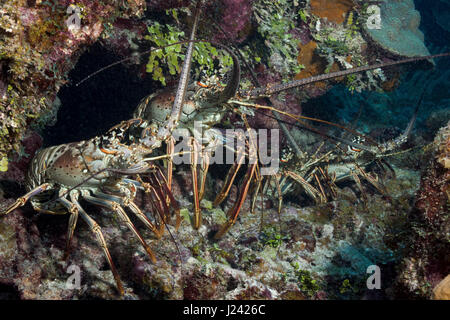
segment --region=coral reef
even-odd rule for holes
[[[60,87],[67,82],[67,74],[73,67],[81,53],[91,44],[99,38],[106,26],[119,17],[129,17],[142,15],[146,1],[136,0],[127,1],[127,6],[121,6],[115,1],[104,1],[100,3],[81,0],[71,7],[70,15],[68,9],[72,2],[63,0],[49,2],[37,1],[14,0],[2,3],[1,8],[0,28],[2,35],[0,42],[0,67],[1,71],[0,80],[1,99],[0,112],[1,125],[0,134],[0,170],[6,172],[8,157],[12,156],[13,151],[19,152],[21,146],[20,142],[29,124],[53,107],[53,102]]]
[[[362,29],[363,19],[363,8],[359,8],[350,1],[332,1],[311,1],[309,5],[304,3],[298,3],[294,6],[286,1],[281,1],[267,10],[267,1],[255,1],[253,5],[254,9],[254,18],[258,25],[258,33],[265,39],[264,43],[268,50],[255,60],[261,62],[255,68],[260,84],[265,84],[290,78],[300,79],[329,72],[337,71],[375,62],[377,58],[383,58],[380,53],[376,56],[368,49],[371,45],[366,42]],[[279,105],[285,111],[301,114],[303,109],[302,105],[307,99],[316,98],[324,94],[333,86],[329,83],[317,83],[288,93],[277,98],[284,103]],[[386,80],[383,71],[376,70],[339,79],[334,82],[344,82],[351,92],[361,92],[365,90],[380,90]],[[255,115],[249,122],[257,127],[272,128],[278,127],[274,119],[268,119],[266,110]],[[248,47],[258,48],[253,37]],[[395,80],[388,85],[395,86]],[[346,17],[350,15],[355,18]]]
[[[449,236],[450,232],[450,216],[448,210],[448,204],[450,200],[450,172],[445,160],[448,155],[448,150],[450,123],[438,132],[433,145],[433,152],[434,156],[430,161],[429,165],[421,180],[420,188],[416,196],[414,216],[414,233],[411,239],[411,251],[403,262],[402,271],[398,279],[399,287],[414,296],[431,298],[432,294],[432,289],[445,277],[450,273],[450,264],[448,252],[450,252]]]
[[[446,126],[440,129],[436,136],[434,143],[436,150],[434,151],[435,157],[432,161],[427,173],[422,180],[421,190],[417,198],[416,207],[421,211],[424,218],[429,224],[442,230],[442,238],[443,240],[450,231],[449,226],[445,222],[448,217],[445,213],[445,209],[450,198],[450,173],[449,168],[450,132],[450,121]]]
[[[146,2],[149,9],[164,10],[170,9],[174,8],[185,7],[189,5],[191,1],[185,0],[150,0]]]
[[[20,149],[20,153],[15,154],[10,161],[6,172],[0,172],[0,180],[7,180],[16,182],[21,183],[25,183],[25,174],[27,171],[31,160],[37,150],[42,146],[43,142],[41,138],[38,133],[32,131],[27,133],[26,132],[22,141],[22,148]]]
[[[219,23],[221,27],[225,32],[226,36],[219,32],[215,37],[216,40],[221,40],[234,41],[238,43],[243,41],[246,37],[250,28],[250,20],[252,13],[252,1],[248,0],[224,0],[222,4],[223,8],[222,18]]]
[[[224,76],[232,65],[232,61],[228,55],[226,55],[208,43],[199,43],[195,45],[196,49],[193,54],[193,63],[197,63],[193,68],[197,79],[202,75],[207,79],[202,79],[206,82],[210,82],[215,75]],[[161,82],[162,86],[166,86],[166,78],[167,71],[172,76],[180,74],[182,60],[184,57],[181,50],[181,44],[174,46],[170,46],[160,50],[150,53],[146,67],[146,71],[152,74],[153,79]],[[148,27],[148,33],[144,38],[159,47],[165,46],[172,43],[181,41],[185,33],[175,25],[170,24],[162,25],[157,21],[150,21],[152,25]],[[215,68],[217,64],[222,67]]]
[[[299,64],[302,64],[306,67],[302,71],[295,76],[295,79],[307,78],[315,75],[322,74],[325,70],[326,65],[325,65],[324,61],[319,58],[316,54],[317,42],[310,40],[307,44],[303,45],[299,45],[299,54],[297,59]],[[313,84],[318,87],[324,87],[325,83],[318,82],[320,83]]]
[[[449,170],[450,168],[450,122],[449,122],[446,127],[441,128],[439,132],[438,133],[436,140],[437,148],[437,152],[436,159],[439,164],[447,170]],[[448,190],[447,193],[449,192]]]
[[[258,25],[258,32],[265,40],[265,44],[268,50],[267,55],[268,66],[275,71],[285,77],[296,73],[300,71],[300,66],[297,64],[296,57],[298,53],[297,46],[299,41],[292,32],[297,28],[295,22],[298,18],[296,12],[297,8],[288,1],[279,1],[275,6],[271,5],[271,1],[263,0],[258,0],[253,3],[253,9],[254,17]]]

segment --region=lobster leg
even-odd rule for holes
[[[360,179],[357,173],[353,170],[350,171],[350,176],[352,177],[361,193],[365,204],[366,202],[367,204],[367,196],[365,192]]]
[[[147,218],[132,200],[131,198],[127,197],[126,196],[123,200],[122,198],[96,191],[94,194],[97,197],[116,202],[120,203],[130,209],[141,222],[143,222],[145,226],[153,232],[159,239],[161,236],[155,225]]]
[[[165,213],[161,204],[162,198],[161,200],[153,187],[150,187],[147,192],[152,206],[154,211],[155,212],[156,212],[161,222],[159,225],[158,231],[162,237],[163,233],[164,235],[165,223]]]
[[[177,231],[179,227],[182,219],[181,220],[180,209],[178,203],[175,199],[171,191],[168,187],[167,181],[165,180],[164,176],[159,168],[157,166],[155,175],[156,175],[155,179],[161,186],[163,190],[167,195],[170,201],[171,206],[175,212],[176,218],[176,222],[175,227]]]
[[[159,226],[158,233],[162,236],[164,232],[164,225],[166,221],[166,216],[167,212],[164,210],[163,205],[166,205],[164,197],[161,198],[158,193],[153,186],[149,183],[143,181],[139,175],[137,179],[143,188],[149,199],[154,211],[162,222]]]
[[[9,214],[9,213],[18,208],[26,204],[26,203],[30,198],[47,190],[51,188],[51,186],[49,183],[45,183],[35,188],[23,196],[19,198],[10,206],[5,210],[4,211],[0,211],[0,216]]]
[[[175,141],[173,137],[170,137],[168,141],[167,142],[167,154],[171,156],[170,157],[167,162],[167,181],[168,189],[171,190],[172,181],[173,161],[173,157],[175,145]]]
[[[278,200],[278,214],[280,214],[281,213],[283,198],[281,187],[278,179],[276,177],[275,180],[275,185],[277,190]]]
[[[61,204],[67,208],[67,209],[71,214],[69,219],[69,223],[67,232],[66,241],[66,247],[64,257],[64,261],[65,259],[66,261],[69,256],[70,250],[70,246],[79,215],[79,211],[76,205],[75,205],[63,197],[58,200]],[[62,193],[61,191],[60,194]]]
[[[95,197],[90,196],[83,192],[82,197],[86,200],[94,204],[106,207],[114,211],[119,217],[135,235],[139,240],[153,263],[156,263],[156,258],[150,248],[142,237],[129,218],[121,206],[116,202],[102,199]]]
[[[221,190],[217,196],[216,197],[213,204],[215,206],[219,206],[217,205],[221,204],[228,194],[231,188],[232,184],[236,177],[237,173],[241,167],[244,154],[240,154],[240,158],[236,162],[232,164],[232,166],[229,170],[226,177]]]
[[[257,181],[257,185],[256,186],[252,197],[251,206],[250,212],[253,213],[255,212],[255,208],[257,200],[258,195],[261,189],[262,183],[262,179],[263,179],[261,175],[259,175],[256,180]],[[263,202],[263,197],[261,198],[261,202]],[[262,197],[264,195],[261,193]],[[263,204],[262,204],[263,206],[265,205]]]
[[[317,204],[320,203],[318,199],[322,196],[321,195],[317,189],[315,188],[307,181],[301,176],[291,171],[286,171],[286,174],[301,185],[306,192],[312,197]]]
[[[215,234],[214,239],[220,239],[231,227],[235,223],[241,208],[245,200],[254,174],[258,163],[254,163],[249,165],[249,167],[244,178],[244,182],[240,189],[239,196],[233,207],[229,210],[228,214],[229,220],[223,224],[219,231]]]
[[[195,138],[191,138],[190,143],[191,152],[190,154],[192,182],[193,186],[194,206],[194,228],[197,229],[201,226],[202,217],[201,214],[198,184],[197,166],[198,160],[198,153],[199,145]]]
[[[170,208],[170,204],[174,203],[175,209],[174,207],[177,217],[178,222],[179,209],[170,191],[167,187],[164,177],[159,170],[153,173],[146,176],[149,180],[150,184],[152,187],[155,198],[159,205],[162,210],[162,218],[165,222],[170,223],[171,216],[170,213],[171,209]],[[160,180],[162,177],[163,181]]]
[[[238,156],[237,163],[234,163],[228,174],[222,190],[216,198],[214,203],[220,203],[226,196],[231,187],[231,186],[242,163],[245,156],[247,155],[249,160],[248,168],[244,177],[244,181],[239,191],[238,198],[232,208],[227,213],[229,219],[220,229],[213,238],[218,239],[222,237],[236,221],[237,218],[248,193],[250,185],[258,167],[257,154],[257,150],[255,142],[255,138],[250,130],[248,130],[249,137],[247,141],[242,135],[237,135],[238,143],[237,152]],[[246,141],[246,151],[245,147],[239,146],[239,141]],[[248,129],[250,128],[244,114],[242,117]],[[230,173],[234,168],[234,172]],[[226,192],[222,191],[226,190]]]
[[[133,201],[129,201],[126,205],[135,215],[138,219],[145,224],[147,228],[148,228],[155,234],[157,238],[161,238],[162,234],[160,232],[156,227],[142,212],[136,205]]]
[[[314,175],[313,175],[319,187],[320,193],[320,195],[321,203],[325,203],[327,202],[327,198],[323,187],[318,176],[314,172]]]
[[[336,190],[337,188],[335,184],[334,185],[334,180],[332,180],[328,174],[328,172],[323,170],[320,166],[319,169],[319,170],[327,185],[330,191],[332,199],[336,199],[337,195],[337,191]]]
[[[238,138],[238,147],[236,148],[233,146],[224,145],[227,149],[237,154],[236,162],[234,161],[226,176],[222,187],[220,191],[217,195],[214,201],[213,205],[216,206],[220,205],[224,201],[228,194],[239,170],[241,166],[244,161],[246,155],[243,146],[239,145],[240,142],[245,141],[245,137],[240,134],[231,136],[232,139]]]
[[[357,168],[361,175],[382,194],[386,194],[386,192],[376,178],[373,177],[368,173],[360,167],[358,166]]]
[[[102,233],[101,228],[96,221],[91,218],[80,205],[77,200],[78,194],[75,195],[70,198],[77,208],[82,218],[89,226],[91,230],[95,235],[97,241],[103,250],[109,264],[117,285],[120,295],[123,296],[124,294],[124,289],[118,273],[113,262],[107,246],[106,242]]]

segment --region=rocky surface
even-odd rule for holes
[[[292,203],[286,203],[279,216],[275,208],[257,209],[255,213],[249,213],[249,201],[246,201],[238,222],[222,240],[215,242],[210,237],[225,220],[225,212],[232,203],[231,198],[225,208],[213,208],[208,200],[202,200],[204,224],[197,232],[190,226],[191,196],[179,192],[190,183],[189,173],[175,175],[174,192],[182,207],[183,221],[178,231],[169,226],[174,239],[166,232],[162,239],[157,240],[137,222],[136,224],[148,240],[157,257],[157,264],[152,264],[142,248],[126,227],[120,225],[112,213],[88,206],[91,214],[102,227],[115,263],[126,288],[125,298],[202,299],[290,299],[361,298],[374,294],[365,289],[366,268],[375,263],[388,271],[404,247],[400,234],[408,229],[408,204],[413,196],[418,177],[411,172],[405,172],[387,184],[392,201],[379,194],[373,194],[367,203],[356,199],[352,190],[343,191],[343,199],[323,205],[302,208]],[[2,237],[0,255],[0,283],[9,288],[19,297],[25,299],[85,299],[90,298],[119,299],[114,280],[101,250],[87,226],[81,221],[76,229],[70,257],[66,262],[62,260],[68,216],[53,216],[37,215],[27,206],[1,219],[0,226]],[[79,289],[70,289],[71,273],[65,272],[73,264],[81,269],[81,285]],[[385,297],[390,295],[389,291],[394,279],[385,278],[384,289],[379,295]],[[2,205],[11,203],[12,199],[2,200]],[[406,188],[411,191],[407,193],[397,191]]]
[[[450,270],[449,252],[450,220],[448,205],[450,201],[450,173],[445,160],[448,154],[449,132],[448,124],[440,130],[436,136],[431,153],[435,156],[429,161],[427,169],[421,179],[421,184],[416,196],[412,219],[413,233],[410,240],[411,248],[402,264],[402,270],[398,279],[400,287],[404,288],[415,296],[425,296],[429,298],[433,296],[432,290],[437,286],[439,282],[449,274]],[[445,296],[444,288],[443,283],[441,289],[435,289]]]

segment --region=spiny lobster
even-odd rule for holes
[[[347,152],[338,146],[341,152],[328,152],[318,157],[319,149],[313,156],[308,156],[298,149],[294,166],[298,166],[298,170],[290,170],[285,166],[276,177],[275,182],[280,200],[279,210],[281,210],[282,190],[290,187],[284,178],[288,177],[299,184],[317,202],[324,202],[328,199],[323,182],[327,185],[332,197],[336,196],[336,183],[351,176],[362,192],[361,177],[383,193],[383,188],[377,179],[363,170],[367,164],[398,148],[406,142],[414,124],[420,101],[405,131],[393,140],[380,144],[370,141],[372,145],[363,144],[364,137],[357,132],[322,120],[289,114],[271,106],[264,106],[249,102],[250,99],[269,97],[268,102],[279,106],[279,102],[270,98],[273,94],[296,87],[365,71],[406,63],[450,55],[449,53],[410,58],[392,62],[360,67],[269,86],[254,89],[235,95],[239,86],[241,68],[240,70],[238,56],[226,49],[233,59],[233,68],[225,89],[215,95],[211,93],[216,89],[206,89],[202,86],[191,84],[186,102],[183,106],[179,129],[184,129],[185,133],[176,135],[188,139],[191,156],[192,185],[194,201],[194,228],[199,229],[202,220],[200,202],[204,194],[206,176],[212,153],[233,137],[227,136],[217,127],[228,110],[238,111],[240,106],[258,109],[269,109],[276,113],[287,115],[298,123],[302,120],[309,120],[322,122],[339,127],[352,133],[356,138],[351,140],[329,135],[315,129],[303,122],[302,127],[326,139],[347,145],[352,152]],[[253,180],[257,181],[251,208],[254,209],[256,198],[261,186],[262,179],[257,161],[250,161],[236,201],[227,213],[228,220],[214,236],[215,240],[221,238],[235,223]],[[169,88],[149,95],[141,100],[133,115],[134,117],[163,122],[167,117],[175,92]],[[240,168],[244,156],[256,158],[256,144],[247,137],[245,150],[237,151],[238,155],[227,175],[221,190],[215,198],[213,205],[217,206],[225,200]],[[174,140],[172,139],[167,148],[167,156],[174,152]],[[168,181],[171,181],[172,164],[169,159],[168,170]],[[271,175],[269,175],[262,194],[265,193],[270,183]],[[197,164],[201,164],[200,177],[198,177]],[[254,76],[255,85],[259,84]],[[241,113],[245,121],[245,114]],[[313,179],[317,187],[313,186]],[[286,184],[286,188],[281,187]]]
[[[179,83],[175,94],[164,92],[144,98],[134,114],[139,118],[124,121],[111,129],[105,134],[85,141],[50,147],[39,151],[33,159],[27,175],[27,187],[29,192],[15,201],[12,205],[0,212],[0,216],[5,215],[22,206],[29,200],[35,210],[51,214],[63,214],[70,213],[66,249],[67,255],[79,215],[87,222],[103,250],[114,276],[119,292],[123,295],[124,289],[109,252],[100,227],[80,205],[79,200],[83,199],[96,205],[107,207],[117,214],[140,241],[152,261],[155,261],[155,256],[126,214],[124,207],[133,213],[151,230],[159,237],[163,233],[165,223],[170,221],[171,213],[177,217],[176,226],[180,224],[179,207],[170,190],[171,167],[166,178],[159,167],[155,164],[155,160],[173,157],[173,133],[179,125],[193,131],[193,121],[200,120],[205,121],[204,141],[190,140],[192,151],[191,158],[195,199],[194,226],[198,228],[201,223],[199,200],[203,193],[209,154],[213,152],[218,138],[222,137],[214,126],[220,122],[226,110],[226,103],[249,104],[243,100],[268,95],[294,87],[381,67],[450,55],[450,53],[407,59],[395,62],[357,68],[267,87],[260,87],[240,94],[240,99],[231,100],[236,94],[240,80],[239,59],[227,49],[232,56],[234,65],[232,75],[225,89],[217,94],[211,93],[194,87],[192,91],[188,91],[188,80],[194,43],[200,41],[194,39],[200,11],[199,0],[186,56],[182,69]],[[244,183],[235,204],[228,214],[229,218],[216,235],[219,239],[235,223],[252,181],[257,174],[258,165],[255,161],[247,170]],[[144,190],[155,211],[158,215],[153,222],[137,207],[133,201],[138,189]],[[240,166],[239,164],[233,166],[215,203],[217,205],[225,198]],[[197,183],[197,151],[204,151],[200,192]],[[167,155],[148,157],[163,145],[168,144],[169,148]],[[357,143],[338,138],[334,139],[357,148],[368,148]],[[251,139],[247,144],[248,149],[240,151],[240,157],[250,156]],[[299,120],[299,116],[291,115],[295,120]]]

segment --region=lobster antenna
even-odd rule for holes
[[[186,90],[192,62],[193,50],[194,43],[190,42],[186,54],[180,74],[180,78],[177,90],[175,95],[171,115],[170,113],[169,119],[172,119],[178,122],[182,111],[182,107],[186,93]],[[195,13],[194,20],[189,40],[195,40],[195,37],[200,15],[201,15],[201,1],[198,1],[196,7]]]
[[[130,57],[125,58],[112,63],[105,66],[90,74],[75,84],[75,86],[78,86],[96,75],[114,66],[131,60],[139,56],[150,53],[154,51],[164,49],[164,48],[176,45],[183,44],[191,42],[190,40],[185,40],[181,41],[166,45],[154,48],[141,52],[135,54]]]
[[[172,110],[168,120],[166,120],[166,124],[168,121],[167,127],[176,125],[179,120],[181,114],[186,92],[187,85],[191,67],[194,43],[190,42],[189,45],[182,68],[179,82],[177,90],[174,99]],[[190,36],[190,40],[195,40],[195,37],[200,16],[202,11],[201,8],[203,1],[198,1],[196,5],[194,20]],[[181,262],[182,262],[181,253],[179,249],[178,245],[175,239],[167,226],[163,217],[162,220],[165,225],[176,246],[179,256]],[[162,201],[166,201],[163,198]],[[174,121],[175,123],[171,122]]]
[[[408,125],[403,134],[407,139],[411,133],[412,130],[414,125],[417,118],[418,112],[421,105],[425,96],[425,94],[429,87],[431,82],[430,79],[431,79],[433,74],[434,74],[434,71],[432,71],[425,80],[426,85],[425,85],[423,90],[420,95],[416,105],[414,113]]]
[[[160,217],[160,218],[168,232],[171,238],[175,244],[180,260],[180,262],[182,262],[181,253],[177,242],[175,238],[172,233],[168,227],[168,225],[165,220],[164,216],[162,214],[158,209],[154,208]],[[152,197],[150,196],[152,195],[148,194],[149,197]],[[156,193],[156,194],[158,197],[160,196]],[[166,200],[161,200],[161,202],[164,201]],[[156,177],[153,178],[156,179]],[[153,186],[152,188],[154,189]],[[151,180],[153,180],[152,178]]]
[[[392,62],[381,63],[373,65],[354,68],[327,74],[292,81],[284,84],[280,84],[268,87],[268,86],[258,88],[248,91],[251,97],[255,93],[266,95],[269,95],[283,91],[291,88],[347,75],[375,69],[385,67],[436,58],[450,56],[450,52],[443,53],[419,57],[414,57]],[[370,151],[370,149],[364,146],[345,139],[322,133],[321,132],[303,124],[306,130],[335,140],[351,146]],[[424,96],[425,89],[421,96],[415,111],[402,137],[407,137],[411,131],[417,116],[419,106]],[[275,116],[271,116],[258,110],[254,110],[258,113],[273,119],[277,120],[281,128],[286,128],[283,124],[289,124],[299,128],[303,127],[282,120],[275,112],[276,109],[272,109],[272,114]],[[233,45],[249,70],[252,78],[255,83],[259,84],[257,78],[244,57],[243,57],[235,43],[231,40]],[[379,145],[370,138],[348,129],[344,127],[344,129],[353,133],[354,134],[367,138],[376,145]],[[292,145],[298,154],[297,149],[298,147],[293,139],[291,145]],[[228,34],[219,25],[215,23],[218,28],[226,35]],[[288,132],[287,137],[289,142],[291,142],[291,136]],[[308,120],[318,121],[321,120],[312,118]],[[275,101],[269,97],[270,100],[273,104]],[[326,124],[336,125],[332,123],[328,123]],[[341,128],[343,126],[337,126]]]
[[[416,104],[416,106],[412,116],[404,132],[397,138],[392,141],[383,144],[383,146],[391,144],[408,138],[414,126],[415,122],[417,118],[418,112],[421,105],[425,96],[427,90],[430,85],[431,81],[429,81],[432,76],[435,72],[431,72],[425,80],[426,84],[423,89]],[[333,139],[339,142],[371,152],[374,150],[364,145],[359,144],[355,142],[323,133],[307,125],[303,124],[300,127],[296,122],[292,123],[286,122],[288,121],[280,120],[287,124],[311,132],[322,135],[330,139]],[[313,118],[309,118],[309,120],[323,122],[331,125],[335,125],[333,123],[329,123],[322,120]],[[254,110],[268,117],[275,118],[271,116],[263,113],[258,110]],[[356,134],[368,139],[367,137],[356,132]],[[353,133],[352,130],[347,130]]]
[[[421,105],[425,96],[425,94],[431,82],[430,79],[434,73],[434,72],[429,73],[425,79],[425,85],[422,91],[416,104],[414,112],[404,132],[397,137],[382,144],[381,143],[381,148],[385,151],[389,151],[395,148],[395,147],[404,143],[408,140],[409,136],[411,133],[414,125],[417,118],[418,112]]]
[[[450,56],[450,52],[437,54],[424,56],[420,56],[408,58],[396,61],[386,62],[366,66],[358,67],[321,75],[311,77],[298,80],[291,81],[287,83],[280,83],[273,85],[256,88],[248,91],[244,94],[249,97],[256,97],[274,94],[292,88],[308,84],[331,79],[356,73],[397,65],[413,62],[416,62],[424,60],[428,60],[440,57],[445,57]]]
[[[303,122],[302,123],[300,119],[295,120],[297,121],[292,123],[280,119],[280,121],[286,124],[293,126],[297,128],[302,129],[332,140],[343,143],[350,146],[359,148],[368,151],[373,151],[372,149],[367,146],[354,142],[335,136],[322,132],[317,129],[315,129],[312,127]],[[266,116],[273,119],[277,119],[276,117],[268,114],[263,113],[259,110],[255,110],[255,112],[257,112]],[[365,136],[361,134],[356,132],[356,134],[360,136],[365,137]],[[318,119],[310,118],[312,119],[310,120],[320,120]],[[331,123],[331,124],[336,125],[338,124],[335,124]]]
[[[134,59],[139,56],[143,55],[172,46],[181,44],[194,43],[209,43],[215,46],[217,46],[227,51],[227,47],[224,45],[216,42],[204,40],[184,40],[176,42],[166,45],[149,49],[141,52],[136,53],[131,56],[117,61],[107,65],[90,74],[75,84],[75,86],[78,86],[96,75],[112,67],[117,65]],[[232,51],[228,49],[228,52]]]

